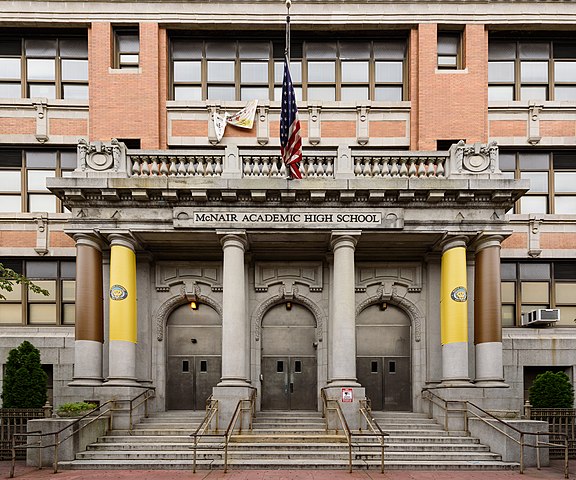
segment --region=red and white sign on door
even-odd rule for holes
[[[346,403],[350,403],[353,402],[353,389],[351,388],[342,388],[342,402]]]

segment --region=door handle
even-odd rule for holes
[[[290,393],[293,393],[294,391],[294,383],[292,382],[290,382]]]

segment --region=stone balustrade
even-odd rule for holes
[[[412,155],[400,156],[390,156],[386,155],[374,156],[359,156],[354,158],[354,175],[357,177],[380,177],[387,178],[394,177],[445,178],[445,163],[449,156],[448,153],[439,155],[421,156]]]
[[[221,176],[223,169],[222,165],[223,161],[223,156],[215,155],[172,155],[168,152],[165,154],[143,155],[129,155],[131,167],[130,171],[132,177],[161,176],[195,176],[204,177]]]
[[[280,156],[242,156],[243,177],[273,177],[286,178],[286,168]],[[300,171],[303,178],[312,178],[316,177],[325,178],[334,178],[334,168],[335,156],[305,156],[300,164]]]

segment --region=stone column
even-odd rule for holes
[[[356,374],[356,335],[355,312],[355,265],[354,258],[355,248],[360,232],[356,231],[334,231],[331,238],[331,245],[333,252],[333,272],[332,305],[331,319],[329,327],[331,331],[330,359],[331,369],[330,386],[358,386]]]
[[[103,310],[102,244],[95,235],[82,233],[74,235],[77,250],[76,259],[75,328],[74,374],[71,384],[84,386],[101,385],[103,380],[102,369],[102,362],[104,335]]]
[[[481,237],[476,244],[475,269],[474,318],[474,335],[476,366],[476,386],[506,386],[503,382],[501,295],[500,251],[502,237],[495,235]]]
[[[131,238],[120,234],[113,234],[109,236],[111,243],[110,266],[109,315],[109,372],[107,385],[137,385],[136,378],[137,311],[136,266],[135,244]]]
[[[221,241],[223,248],[223,294],[222,317],[222,377],[219,386],[244,386],[249,385],[247,378],[248,365],[247,342],[248,329],[246,311],[246,296],[244,255],[248,244],[244,232],[231,232],[222,234]]]
[[[470,386],[468,359],[468,317],[466,257],[466,242],[464,237],[455,237],[447,240],[443,245],[443,249],[441,265],[441,281],[440,292],[442,359],[442,386]]]

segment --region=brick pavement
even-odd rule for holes
[[[190,471],[150,470],[144,471],[114,470],[60,471],[55,477],[51,469],[46,468],[39,470],[25,466],[23,462],[18,463],[14,478],[30,480],[122,480],[126,479],[143,480],[246,480],[559,480],[564,478],[561,463],[556,461],[550,466],[539,471],[535,468],[527,469],[523,475],[516,471],[502,471],[498,472],[482,471],[400,471],[396,470],[381,474],[375,471],[356,471],[351,474],[341,470],[232,470],[225,474],[220,470],[201,471],[195,474]],[[8,478],[9,470],[9,461],[0,462],[0,478]],[[576,461],[572,460],[570,464],[571,472],[576,472]],[[570,473],[570,479],[576,479],[575,473]]]

